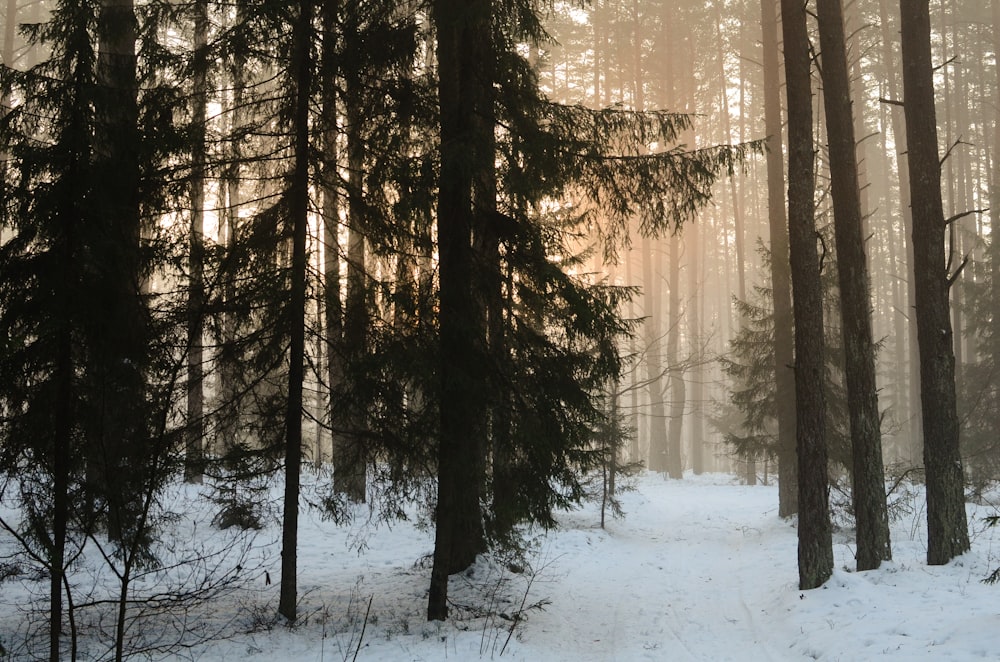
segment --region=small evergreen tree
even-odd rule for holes
[[[755,297],[750,301],[734,301],[739,313],[746,322],[731,342],[731,353],[719,358],[723,371],[732,379],[733,387],[729,395],[729,404],[739,412],[740,421],[736,429],[725,423],[730,420],[726,406],[720,407],[723,414],[717,417],[715,424],[738,457],[749,455],[777,459],[779,451],[776,438],[777,406],[774,372],[774,321],[770,287],[758,284],[754,289]],[[840,471],[851,471],[850,438],[846,420],[847,402],[843,373],[843,352],[838,328],[828,323],[825,334],[826,363],[827,421],[831,460]],[[835,270],[828,261],[823,274],[824,300],[835,307],[837,296]],[[770,260],[770,252],[761,245],[758,249],[766,266]]]

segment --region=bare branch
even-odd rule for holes
[[[878,101],[881,103],[902,107],[905,105],[902,101],[896,100],[880,97]]]
[[[965,142],[959,137],[948,149],[943,157],[941,158],[940,163],[943,164],[951,155],[955,148],[961,145],[971,146],[971,143]]]
[[[956,214],[944,221],[944,226],[947,227],[958,221],[965,217],[976,214],[982,214],[988,212],[990,208],[985,208],[983,209],[977,209],[969,210]]]
[[[953,285],[969,262],[970,254],[966,254],[963,258],[962,262],[958,267],[953,274],[948,277],[948,285],[949,289]]]

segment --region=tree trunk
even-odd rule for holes
[[[428,620],[447,619],[448,576],[469,566],[485,547],[480,506],[483,447],[480,423],[486,416],[482,369],[485,344],[483,318],[472,283],[473,271],[472,231],[474,221],[472,204],[473,174],[471,164],[476,162],[474,119],[477,78],[483,66],[477,59],[476,39],[488,39],[491,8],[488,0],[437,0],[432,10],[437,33],[440,119],[440,176],[438,204],[440,371],[440,408],[441,426],[438,453],[438,493],[434,557],[428,603]]]
[[[184,474],[185,482],[201,483],[203,471],[204,401],[203,369],[204,285],[204,210],[206,167],[206,136],[208,81],[207,33],[208,29],[208,9],[206,0],[197,0],[194,4],[194,43],[193,118],[194,141],[192,147],[191,186],[191,217],[189,235],[189,270],[187,322],[188,343],[187,364],[187,417]]]
[[[806,6],[799,0],[781,0],[788,115],[789,168],[788,201],[791,278],[794,298],[796,417],[799,490],[798,560],[800,590],[821,586],[831,575],[833,566],[832,537],[828,508],[827,452],[825,422],[823,311],[814,211],[814,151],[812,129],[811,59],[806,20]]]
[[[343,337],[343,315],[341,299],[341,250],[339,237],[340,213],[338,162],[337,90],[338,78],[337,46],[339,1],[330,0],[321,6],[322,34],[321,77],[322,130],[321,177],[323,240],[324,245],[323,284],[323,303],[326,349],[326,371],[328,402],[327,421],[332,431],[337,425],[335,397],[342,387],[344,376],[342,347]],[[331,450],[331,461],[336,454]]]
[[[302,442],[303,387],[305,354],[306,286],[308,256],[306,250],[309,202],[309,108],[312,74],[312,65],[310,57],[311,28],[313,9],[312,0],[298,0],[298,14],[294,27],[291,65],[293,80],[293,172],[287,195],[289,220],[292,226],[292,253],[290,278],[288,387],[285,421],[285,484],[283,502],[281,576],[278,612],[290,621],[295,621],[297,605],[297,530]]]
[[[88,458],[88,484],[98,498],[106,500],[108,534],[119,541],[134,514],[133,491],[143,478],[145,426],[143,411],[145,403],[144,380],[146,345],[145,314],[141,296],[140,216],[139,211],[139,141],[137,91],[136,18],[131,0],[105,0],[100,4],[98,20],[97,94],[95,101],[94,162],[97,189],[101,194],[94,204],[94,240],[89,247],[95,270],[93,286],[103,295],[99,319],[89,321],[91,337],[90,393],[95,397],[97,417]]]
[[[688,252],[691,256],[689,280],[691,307],[690,311],[691,329],[690,335],[693,346],[697,347],[693,378],[691,403],[693,408],[693,414],[691,424],[691,463],[694,474],[699,475],[706,471],[705,454],[704,423],[705,418],[704,387],[705,372],[704,345],[702,337],[704,301],[704,293],[701,255],[703,250],[700,224],[693,223],[686,228]]]
[[[363,122],[363,102],[361,83],[352,76],[347,86],[347,148],[349,185],[348,190],[348,229],[347,290],[343,321],[343,355],[348,364],[359,361],[366,352],[368,328],[368,295],[364,225],[364,184],[365,148],[361,131]],[[361,437],[365,426],[365,413],[349,403],[341,430],[334,429],[333,440],[334,485],[336,491],[354,502],[364,502],[366,487],[366,464],[362,451]]]
[[[668,471],[668,440],[663,381],[664,373],[661,352],[660,309],[661,277],[654,265],[655,261],[655,252],[653,241],[646,236],[641,241],[643,279],[644,329],[646,377],[649,401],[648,426],[649,447],[648,452],[648,469],[661,473]]]
[[[964,480],[959,445],[959,424],[956,411],[955,368],[949,302],[950,275],[944,262],[944,237],[945,227],[941,194],[941,167],[938,153],[928,0],[900,0],[905,117],[913,220],[914,276],[920,367],[921,405],[924,436],[924,458],[927,486],[928,564],[943,564],[968,550],[969,544],[963,489]]]
[[[910,440],[909,446],[906,450],[910,462],[915,465],[921,452],[923,434],[921,417],[915,413],[920,407],[920,385],[917,373],[919,369],[919,349],[917,339],[917,321],[915,313],[916,301],[914,277],[906,278],[907,293],[905,310],[910,311],[907,317],[907,336],[908,390],[900,397],[905,403],[903,418],[907,423]],[[897,155],[901,215],[907,232],[903,233],[906,243],[907,264],[911,266],[914,262],[914,251],[912,239],[913,211],[908,183],[910,178],[908,158],[903,158],[907,153],[907,132],[902,112],[894,105],[890,114]],[[883,59],[889,64],[888,87],[892,102],[902,101],[896,74],[898,70],[891,45],[894,40],[894,32],[889,28],[888,0],[880,0],[879,7],[882,32]]]
[[[764,102],[767,149],[766,153],[769,233],[771,254],[771,281],[774,311],[774,352],[777,404],[777,433],[779,488],[779,517],[788,517],[798,512],[798,486],[796,456],[795,373],[793,369],[793,329],[788,239],[785,208],[781,105],[780,93],[781,78],[778,43],[777,0],[761,0],[764,80]]]
[[[872,333],[870,297],[870,280],[865,253],[851,96],[841,0],[817,0],[821,44],[823,92],[829,151],[835,236],[840,293],[841,325],[845,354],[845,372],[851,435],[853,496],[857,543],[856,559],[858,571],[878,568],[883,560],[891,559],[875,369],[875,346]]]
[[[684,380],[684,371],[679,359],[678,350],[680,335],[680,326],[682,317],[680,307],[680,267],[679,236],[672,236],[670,240],[669,317],[671,323],[667,339],[667,361],[669,368],[670,413],[668,427],[667,466],[668,476],[673,479],[683,479],[682,434],[683,417],[686,401],[686,386]]]

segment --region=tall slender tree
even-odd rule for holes
[[[812,127],[811,57],[807,28],[806,5],[799,0],[782,0],[781,8],[788,117],[789,174],[788,183],[788,214],[792,291],[794,300],[796,417],[799,492],[798,560],[800,589],[820,587],[830,576],[833,568],[832,535],[828,509],[827,448],[826,441],[823,348],[823,308],[815,217],[814,189],[815,161]]]
[[[908,149],[909,181],[913,220],[912,237],[914,252],[913,272],[916,300],[917,331],[920,359],[921,407],[924,438],[924,462],[927,482],[928,564],[945,564],[970,548],[963,491],[964,479],[959,446],[959,425],[956,404],[954,347],[949,309],[949,289],[955,277],[945,261],[945,232],[947,228],[941,196],[941,163],[938,153],[929,0],[901,0],[900,5],[905,119]]]
[[[207,126],[208,79],[208,0],[198,0],[193,4],[194,22],[192,69],[192,119],[193,135],[191,155],[190,211],[187,321],[188,343],[187,370],[187,422],[185,466],[185,479],[190,482],[201,482],[203,473],[204,413],[204,278],[205,190],[206,186],[207,144],[206,136]]]
[[[771,286],[775,320],[774,347],[775,376],[777,392],[777,404],[779,495],[779,516],[787,517],[797,513],[797,472],[795,448],[795,374],[792,369],[794,348],[791,296],[791,285],[788,257],[788,228],[786,218],[784,191],[784,167],[781,112],[781,76],[778,43],[779,22],[777,12],[777,0],[761,0],[765,126],[767,146],[766,158],[768,195],[768,222],[771,257]]]
[[[432,7],[437,36],[438,88],[440,111],[440,177],[437,212],[440,284],[439,323],[440,345],[440,433],[438,449],[438,488],[434,558],[428,604],[428,620],[444,620],[447,616],[448,575],[469,566],[485,546],[480,501],[483,452],[480,423],[486,415],[481,371],[485,341],[476,296],[472,289],[473,261],[472,246],[473,218],[472,197],[474,156],[483,147],[476,144],[474,125],[476,90],[482,71],[480,40],[490,41],[491,3],[487,0],[437,0]]]
[[[313,67],[311,57],[313,9],[312,0],[299,0],[293,31],[290,65],[292,88],[292,106],[293,168],[287,191],[287,222],[291,229],[292,245],[289,302],[287,313],[288,334],[290,339],[285,421],[285,478],[282,527],[281,578],[278,612],[292,622],[297,617],[297,561],[299,493],[302,450],[303,384],[304,380],[307,270],[308,258],[306,247],[309,205],[310,127],[310,108]]]
[[[852,445],[852,495],[857,531],[856,563],[859,570],[875,569],[891,556],[885,491],[875,365],[875,345],[872,332],[870,280],[865,253],[848,61],[841,0],[817,0],[822,66],[823,96],[828,140],[837,261],[840,292],[841,325],[845,355],[845,369]]]

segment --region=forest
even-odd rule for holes
[[[734,499],[774,499],[768,527],[794,525],[794,594],[846,581],[842,574],[892,567],[901,517],[919,513],[921,565],[948,566],[971,551],[1000,478],[1000,382],[994,280],[1000,268],[991,222],[1000,201],[1000,0],[354,0],[9,0],[3,13],[0,242],[0,593],[19,597],[0,603],[0,659],[195,659],[213,639],[316,622],[309,571],[315,551],[400,564],[419,576],[420,617],[439,628],[477,618],[497,638],[478,655],[502,655],[530,611],[553,607],[529,600],[540,541],[586,511],[605,529],[636,515],[636,491],[694,499],[708,481],[731,486]],[[389,556],[366,541],[408,526],[427,533],[427,549]],[[470,597],[458,585],[487,567],[508,578]],[[357,659],[369,618],[347,580],[351,614],[363,613],[356,647],[333,655]],[[228,620],[208,626],[199,609],[237,597]],[[521,596],[506,596],[512,578],[528,583]],[[267,600],[245,597],[274,583]]]

